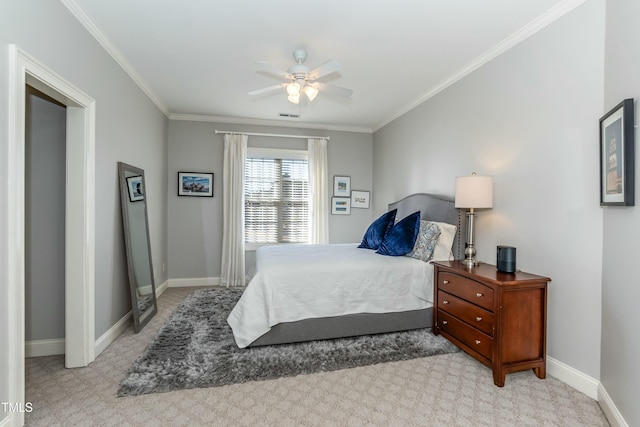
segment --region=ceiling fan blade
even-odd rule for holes
[[[340,70],[341,68],[341,64],[335,60],[329,60],[315,68],[311,70],[308,74],[308,78],[311,80],[315,80],[324,76]]]
[[[282,78],[291,79],[289,73],[267,62],[263,61],[258,61],[254,63],[259,66],[264,71],[271,74],[282,77]]]
[[[353,90],[333,85],[320,82],[315,82],[311,85],[320,91],[344,97],[349,97],[353,94]]]
[[[278,90],[285,87],[287,85],[284,83],[264,88],[251,91],[247,94],[254,96],[252,95],[259,95],[267,93]]]

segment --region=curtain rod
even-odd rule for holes
[[[224,131],[220,131],[216,129],[214,134],[242,134],[250,136],[259,136],[276,137],[295,138],[310,139],[308,138],[323,139],[330,140],[330,137],[326,136],[312,136],[298,135],[280,134],[260,133],[240,132]]]

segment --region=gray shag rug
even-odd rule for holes
[[[120,384],[118,396],[128,396],[204,387],[213,387],[239,383],[343,369],[392,361],[404,360],[460,351],[455,346],[441,336],[434,336],[429,328],[392,333],[242,349],[238,348],[234,341],[232,331],[226,321],[229,313],[242,294],[243,289],[203,289],[195,292],[184,300],[170,317],[152,342],[134,364]]]

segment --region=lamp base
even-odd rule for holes
[[[467,243],[465,250],[465,259],[461,261],[464,264],[469,268],[475,267],[480,263],[476,261],[475,254],[476,256],[476,250],[473,244],[471,243]]]

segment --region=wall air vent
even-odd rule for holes
[[[291,113],[279,113],[280,118],[281,117],[298,118],[301,116],[299,114]]]

